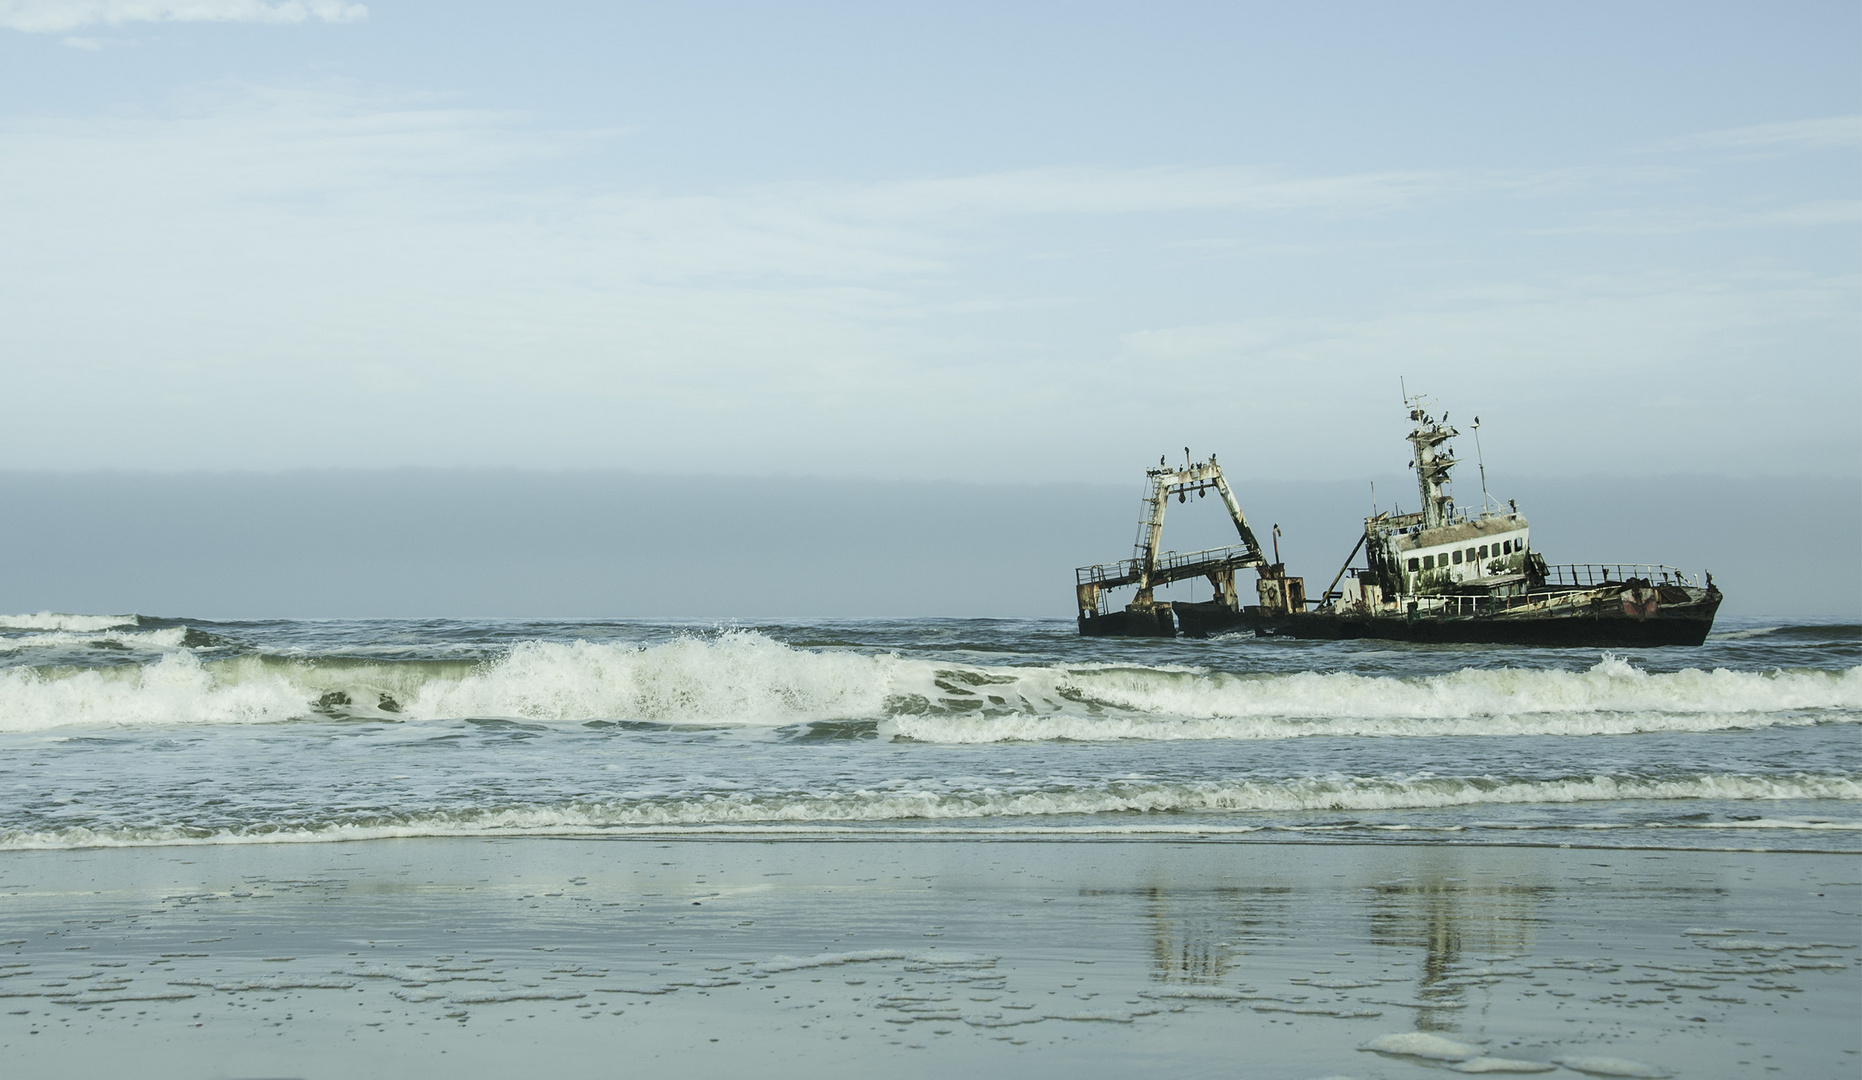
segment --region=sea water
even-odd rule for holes
[[[386,837],[693,835],[1097,836],[1145,834],[1219,839],[1832,851],[1862,848],[1862,626],[1781,619],[1724,620],[1703,647],[1618,651],[1285,640],[1238,635],[1199,640],[1081,638],[1066,620],[830,620],[721,623],[485,620],[219,621],[149,615],[0,615],[0,849],[323,842]]]

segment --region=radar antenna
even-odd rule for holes
[[[1493,501],[1488,493],[1484,464],[1484,455],[1482,451],[1479,433],[1481,421],[1476,414],[1472,428],[1477,443],[1477,460],[1481,482],[1483,498],[1482,511],[1483,515],[1491,512],[1494,507]]]

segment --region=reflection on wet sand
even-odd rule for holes
[[[1185,889],[1160,884],[1128,891],[1083,890],[1083,896],[1128,896],[1139,900],[1146,921],[1156,982],[1189,984],[1219,982],[1232,974],[1247,975],[1245,957],[1260,946],[1316,945],[1315,934],[1335,935],[1339,941],[1366,940],[1374,947],[1417,952],[1416,993],[1424,1000],[1457,996],[1470,985],[1466,975],[1452,970],[1468,952],[1492,959],[1515,956],[1530,950],[1544,909],[1559,899],[1555,887],[1509,880],[1478,884],[1435,867],[1419,867],[1415,875],[1376,883],[1356,889],[1354,920],[1362,919],[1369,932],[1362,939],[1349,928],[1316,921],[1318,893],[1308,894],[1287,885]],[[1326,890],[1327,903],[1337,901],[1336,891]]]
[[[1472,983],[1456,968],[1468,951],[1495,960],[1530,952],[1541,909],[1557,900],[1556,891],[1548,886],[1505,881],[1481,885],[1437,872],[1374,884],[1368,888],[1368,938],[1374,946],[1420,951],[1419,970],[1415,984],[1418,1001],[1434,1005],[1459,1002]],[[1450,1014],[1439,1008],[1417,1008],[1414,1025],[1421,1031],[1458,1030]]]
[[[707,1076],[765,1068],[778,1052],[824,1075],[944,1076],[953,1070],[1071,1078],[1152,1067],[1160,1044],[1188,1074],[1230,1066],[1242,1044],[1257,1075],[1363,1074],[1368,1052],[1402,1069],[1426,1059],[1481,1071],[1634,1064],[1642,1076],[1743,1074],[1836,1075],[1862,1055],[1843,1019],[1859,999],[1853,863],[1829,856],[1269,845],[562,843],[461,842],[15,856],[0,902],[0,1052],[29,1054],[23,1074],[124,1072],[151,1038],[175,1065],[157,1075],[191,1076],[262,1031],[279,1052],[252,1055],[246,1075],[313,1058],[329,1073],[391,1075],[436,1047],[471,1050],[462,1077],[599,1057],[620,1041],[645,1065],[705,1060]]]
[[[1252,946],[1271,937],[1284,937],[1294,890],[1283,885],[1252,888],[1226,887],[1190,892],[1155,886],[1136,892],[1142,900],[1149,932],[1155,979],[1163,983],[1202,984],[1220,982],[1230,975]]]

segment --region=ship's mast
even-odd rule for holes
[[[1477,458],[1483,498],[1481,512],[1482,518],[1487,516],[1494,510],[1494,503],[1488,492],[1484,463],[1484,454],[1482,450],[1479,433],[1480,419],[1477,414],[1472,429],[1476,440],[1477,450]]]
[[[1247,554],[1232,559],[1230,587],[1232,591],[1232,569],[1239,567],[1262,567],[1266,564],[1246,517],[1213,454],[1206,462],[1192,462],[1185,447],[1186,461],[1181,468],[1169,467],[1161,456],[1158,468],[1146,470],[1149,487],[1130,565],[1138,590],[1133,604],[1147,608],[1153,603],[1153,587],[1186,577],[1182,574],[1159,580],[1158,569],[1162,532],[1169,496],[1174,492],[1182,502],[1191,491],[1201,496],[1213,488],[1223,501]],[[1220,586],[1214,577],[1211,583]]]
[[[1439,423],[1426,408],[1426,398],[1406,396],[1405,402],[1409,409],[1409,419],[1416,425],[1408,437],[1414,448],[1413,466],[1417,473],[1424,525],[1431,528],[1447,524],[1453,519],[1454,501],[1444,488],[1450,481],[1449,473],[1456,461],[1442,445],[1459,433],[1446,423],[1446,413]]]

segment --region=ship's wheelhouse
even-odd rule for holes
[[[1522,514],[1510,513],[1463,519],[1436,528],[1375,519],[1366,522],[1370,569],[1369,574],[1387,596],[1434,594],[1472,584],[1497,584],[1496,580],[1523,574],[1529,543],[1529,526]]]

